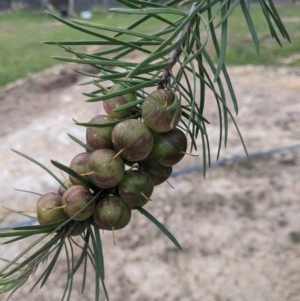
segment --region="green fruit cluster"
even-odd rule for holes
[[[57,193],[47,193],[41,196],[37,204],[37,216],[40,224],[48,224],[60,221],[70,221],[66,224],[73,224],[69,235],[78,235],[85,231],[88,222],[95,222],[101,230],[116,230],[125,227],[131,219],[131,210],[136,207],[143,206],[150,200],[154,187],[166,181],[172,173],[172,167],[184,157],[187,147],[186,135],[177,127],[181,116],[181,105],[174,92],[164,89],[160,89],[153,92],[137,107],[139,114],[132,114],[132,107],[118,110],[120,106],[136,101],[136,93],[129,93],[107,99],[103,103],[103,107],[107,115],[98,115],[92,118],[86,128],[86,151],[78,154],[70,161],[69,168],[73,171],[69,175],[69,179],[59,187]],[[117,83],[111,88],[111,92],[117,92],[124,88]]]

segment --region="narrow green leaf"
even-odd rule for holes
[[[152,35],[150,35],[143,33],[131,30],[124,29],[110,26],[101,24],[84,21],[78,20],[73,20],[72,19],[73,23],[85,26],[87,27],[99,29],[107,31],[114,32],[124,35],[128,35],[141,38],[147,41],[147,40],[151,40],[149,41],[153,42],[155,41],[160,43],[164,40],[160,38]]]
[[[0,229],[0,237],[2,238],[6,237],[10,237],[28,234],[27,236],[35,235],[40,234],[49,233],[53,232],[53,230],[57,228],[61,225],[64,220],[62,220],[57,222],[44,225],[30,225],[13,227],[3,228]]]
[[[88,227],[87,236],[85,239],[85,243],[84,248],[82,252],[84,260],[83,266],[82,279],[82,285],[81,292],[84,293],[85,283],[86,285],[87,268],[89,253],[88,254],[89,246],[89,231],[90,227],[89,229]]]
[[[67,301],[69,300],[68,297],[70,290],[70,278],[68,277],[70,269],[71,269],[70,261],[70,257],[67,246],[68,245],[64,244],[66,257],[65,263],[66,261],[67,269],[68,273],[67,274],[65,286],[64,291],[60,300],[60,301],[64,301],[66,296],[67,296]]]
[[[23,192],[28,193],[40,196],[42,196],[42,193],[40,193],[36,192],[23,189],[15,188],[13,189],[20,192]]]
[[[105,283],[103,279],[101,279],[101,281],[104,292],[106,299],[108,301],[110,300],[109,297],[107,289]]]
[[[135,67],[136,65],[136,63],[129,62],[117,60],[107,59],[108,60],[98,59],[81,59],[64,57],[53,56],[54,59],[66,62],[71,62],[80,64],[97,65],[101,66],[102,65],[107,66],[120,67],[120,68]]]
[[[201,56],[202,51],[206,44],[207,44],[209,36],[207,35],[205,39],[201,45],[198,44],[197,47],[197,51],[193,53],[190,54],[183,63],[182,65],[182,69],[183,68],[192,61],[195,60],[197,60],[198,57]],[[193,30],[192,35],[193,37],[195,34]],[[192,40],[195,42],[195,39]],[[195,30],[196,30],[195,26],[194,29]],[[191,47],[190,49],[192,49]]]
[[[78,30],[82,32],[90,35],[95,36],[100,39],[106,40],[111,42],[116,45],[124,45],[130,48],[136,49],[141,51],[143,52],[146,50],[145,49],[136,45],[134,45],[129,42],[123,41],[119,39],[115,39],[115,38],[104,35],[97,33],[94,31],[88,30],[69,21],[65,19],[59,17],[53,14],[49,13],[52,17],[56,19],[62,23],[74,29]]]
[[[56,251],[53,257],[49,263],[48,263],[46,268],[35,283],[31,290],[40,282],[40,287],[43,287],[53,270],[57,262],[59,256],[63,247],[64,242],[63,238],[62,240],[60,240],[57,246]]]
[[[223,138],[223,125],[224,127],[224,143],[226,147],[228,132],[227,134],[228,128],[228,118],[226,109],[223,106],[223,112],[224,116],[222,116],[222,112],[220,103],[219,102],[219,98],[216,97],[216,100],[219,118],[219,123],[220,127],[219,134],[219,142],[217,156],[218,159],[220,154]],[[215,30],[212,22],[210,22],[209,25],[210,30],[211,34],[216,53],[219,55],[219,46]],[[203,55],[207,62],[213,74],[216,74],[216,69],[213,61],[208,52],[207,52],[205,48],[203,51]],[[224,89],[223,84],[219,76],[216,80],[220,93],[220,100],[221,98],[225,104],[226,102],[226,95]],[[212,12],[209,8],[207,12],[208,13],[208,17],[211,19]],[[206,79],[210,80],[209,75]]]
[[[176,9],[169,8],[165,7],[166,8],[161,7],[159,8],[146,8],[138,9],[118,8],[111,8],[110,11],[113,12],[121,13],[126,14],[140,14],[147,15],[166,14],[172,14],[176,15],[185,16],[186,14],[180,10]]]
[[[159,79],[153,79],[155,80],[151,80],[144,82],[143,82],[140,84],[132,85],[134,86],[123,89],[120,91],[112,93],[107,93],[107,94],[96,97],[94,97],[86,101],[90,102],[101,101],[107,99],[127,93],[135,91],[148,87],[152,87],[157,83],[159,82]]]
[[[95,231],[90,231],[90,235],[91,239],[93,253],[92,253],[93,265],[95,273],[95,301],[100,301],[100,288],[99,281],[101,278],[101,274],[100,270],[99,263],[101,259],[99,259],[99,255],[98,248],[99,248],[96,242],[95,235]],[[94,225],[93,230],[95,227]],[[99,231],[98,228],[97,231]]]
[[[20,271],[24,267],[26,267],[29,263],[31,268],[31,269],[36,270],[35,269],[39,264],[41,262],[47,258],[49,253],[49,251],[52,247],[56,245],[56,243],[59,239],[59,235],[57,235],[53,237],[39,248],[39,249],[32,254],[33,255],[28,256],[29,253],[35,245],[39,244],[44,238],[48,236],[48,234],[42,236],[33,243],[32,243],[15,257],[14,259],[9,261],[7,265],[1,269],[0,274],[4,274],[5,271],[9,270],[9,271],[5,273],[6,277]],[[24,260],[19,263],[19,260],[25,256],[27,253],[27,256]]]
[[[291,42],[290,36],[289,35],[283,23],[272,0],[269,0],[269,2],[270,8],[273,14],[273,18],[275,22],[276,23],[279,30],[283,37],[284,38]]]
[[[80,181],[83,184],[88,187],[91,186],[91,183],[84,177],[80,175],[73,170],[67,166],[60,163],[58,161],[50,160],[53,165],[73,177]]]
[[[94,123],[86,122],[88,123],[79,122],[73,119],[76,125],[87,127],[100,127],[98,128],[105,127],[110,127],[115,125],[121,121],[119,120],[117,120],[113,122],[104,123],[100,124],[98,123]]]
[[[173,243],[179,250],[182,250],[182,248],[180,244],[177,240],[163,224],[159,222],[156,218],[145,209],[142,207],[136,207],[136,208],[140,213],[144,215],[160,229]]]
[[[22,211],[11,209],[13,208],[9,208],[5,206],[3,206],[3,208],[9,211],[17,214],[32,220],[32,221],[36,221],[37,219],[36,217],[31,215],[32,214],[27,214],[27,213]],[[1,230],[1,226],[0,228]]]
[[[105,276],[104,265],[104,259],[102,247],[101,236],[100,238],[99,227],[95,224],[93,224],[94,230],[94,234],[96,246],[97,246],[95,250],[94,248],[94,251],[96,255],[97,261],[96,260],[96,265],[98,265],[100,279],[103,280],[104,280]]]
[[[94,150],[88,146],[88,145],[84,143],[79,139],[73,135],[68,133],[67,135],[75,142],[81,146],[88,152],[92,152]]]
[[[12,151],[25,158],[34,163],[43,169],[55,179],[60,185],[64,186],[64,184],[62,180],[61,180],[51,171],[44,165],[33,158],[21,152],[14,149],[11,149]]]
[[[170,25],[173,27],[175,27],[174,23],[163,17],[159,15],[146,15],[141,18],[127,27],[127,30],[131,30],[137,27],[142,24],[143,24],[148,20],[152,18],[154,18],[165,23]],[[119,3],[131,8],[138,8],[138,5],[134,4],[132,1],[122,0],[118,0]],[[115,37],[118,37],[122,33],[115,35]],[[173,3],[175,3],[174,0]],[[167,5],[166,3],[165,5]]]
[[[270,13],[268,6],[264,0],[260,0],[260,2],[265,19],[267,22],[271,36],[275,39],[280,46],[282,46],[281,42],[276,32],[276,30],[273,25],[271,20]]]
[[[183,120],[182,120],[180,124],[177,126],[180,128],[185,132],[187,132],[191,139],[191,153],[193,149],[197,151],[197,142],[188,124]]]
[[[183,111],[182,114],[183,117],[186,118],[188,124],[190,124],[190,122],[205,135],[207,135],[206,131],[203,127],[201,123],[195,118],[191,117],[187,112]]]
[[[74,269],[73,274],[75,274],[79,269],[83,262],[87,259],[88,244],[89,242],[87,238],[82,236],[84,243],[83,248],[82,246],[82,251],[76,263],[76,265],[74,265]],[[84,272],[83,277],[83,289],[84,287],[85,278],[86,274]],[[84,268],[84,271],[86,271],[86,265]],[[71,229],[70,229],[71,231],[73,230]],[[83,290],[82,291],[83,293]]]
[[[119,106],[114,109],[113,111],[116,112],[122,111],[122,110],[135,107],[135,106],[140,104],[144,102],[144,100],[143,99],[139,99],[139,100],[129,102],[129,103],[122,105]]]
[[[103,81],[107,80],[118,81],[123,80],[130,82],[132,78],[137,79],[138,79],[141,78],[136,75],[143,74],[141,75],[149,74],[149,79],[145,78],[142,80],[147,81],[156,84],[160,79],[156,78],[157,76],[151,74],[150,72],[164,69],[164,68],[168,67],[168,62],[164,61],[159,61],[161,62],[152,65],[146,66],[135,72],[135,75],[130,78],[129,79],[129,75],[130,71],[117,73],[119,74],[114,73],[102,75],[99,76],[102,82]]]
[[[246,21],[250,32],[251,34],[254,45],[257,52],[259,52],[260,48],[260,43],[256,32],[255,27],[250,14],[247,4],[245,1],[246,0],[241,0],[240,4]]]
[[[245,1],[243,0],[235,0],[234,3],[230,3],[229,1],[229,5],[230,4],[227,11],[224,15],[221,16],[221,20],[217,23],[216,27],[219,27],[224,21],[228,20],[231,15],[240,4],[241,1]],[[228,2],[227,0],[227,2],[226,5]]]
[[[195,15],[197,15],[197,5],[186,17],[181,19],[180,25],[174,31],[169,38],[166,39],[164,43],[163,43],[150,55],[142,62],[137,65],[134,69],[129,75],[129,77],[133,77],[135,74],[137,72],[145,66],[146,66],[151,62],[157,59],[162,57],[167,54],[170,54],[171,51],[177,48],[181,44],[184,37],[183,30],[186,29],[187,25],[192,23],[194,19]],[[199,3],[198,6],[199,8]]]
[[[70,299],[73,288],[74,279],[73,274],[74,276],[74,266],[75,262],[74,257],[74,251],[73,246],[70,239],[69,237],[67,241],[68,242],[69,248],[67,248],[67,245],[65,241],[65,247],[66,253],[70,254],[70,256],[66,259],[70,261],[70,264],[68,270],[68,275],[69,285],[67,299],[65,300],[69,301]]]
[[[95,40],[88,40],[70,41],[65,40],[61,41],[43,41],[40,43],[48,45],[67,46],[105,46],[120,45],[117,43],[113,44],[113,43],[109,41]]]
[[[223,73],[226,83],[227,86],[229,91],[234,108],[236,114],[238,114],[238,104],[236,96],[232,85],[230,77],[227,70],[226,66],[224,64],[223,69]]]
[[[225,63],[225,59],[227,46],[227,36],[228,24],[227,19],[223,21],[221,25],[221,41],[220,48],[218,51],[218,65],[216,69],[215,76],[215,80],[220,77],[219,76],[220,74],[223,69]],[[223,16],[226,14],[227,10],[226,6],[224,4],[221,10],[222,17]],[[224,1],[225,0],[221,1],[224,2]]]

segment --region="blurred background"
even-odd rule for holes
[[[236,119],[249,153],[247,158],[233,123],[231,123],[227,147],[223,147],[218,161],[216,156],[218,147],[219,129],[217,109],[213,97],[208,94],[205,116],[210,122],[208,129],[212,153],[211,166],[204,178],[201,163],[201,141],[199,141],[199,157],[186,156],[178,165],[170,182],[158,186],[146,208],[172,232],[182,245],[184,252],[179,252],[161,232],[144,217],[135,212],[129,226],[116,233],[116,247],[109,232],[102,234],[105,262],[107,287],[112,301],[229,301],[300,301],[300,295],[300,56],[300,3],[292,0],[275,1],[280,15],[291,37],[292,43],[284,41],[281,48],[272,38],[258,2],[249,0],[250,9],[261,43],[260,53],[256,53],[242,13],[239,9],[230,17],[227,53],[228,68],[239,104],[239,112]],[[59,63],[51,57],[67,54],[56,46],[43,45],[41,41],[82,40],[88,37],[63,25],[46,14],[47,9],[65,18],[74,17],[124,28],[133,21],[133,16],[112,13],[107,9],[117,4],[113,1],[80,0],[76,1],[0,0],[0,199],[0,227],[28,221],[25,217],[11,213],[6,207],[35,216],[37,195],[15,190],[20,189],[41,193],[57,190],[57,182],[39,167],[12,152],[13,148],[33,157],[63,177],[50,163],[50,158],[66,164],[82,149],[67,137],[68,132],[84,141],[85,133],[83,128],[74,125],[74,119],[83,122],[104,111],[100,103],[86,103],[84,93],[90,92],[94,87],[80,85],[88,79],[72,71],[79,66]],[[61,299],[67,274],[65,256],[63,253],[56,270],[44,288],[29,291],[43,268],[43,265],[10,300],[56,301]],[[24,249],[26,242],[0,245],[0,258],[9,258]],[[82,274],[80,270],[74,282],[72,300],[82,300],[81,286]],[[94,300],[93,274],[89,273],[83,300]],[[132,60],[140,61],[144,57],[131,57]],[[153,22],[151,30],[161,24]],[[97,51],[93,47],[82,51]]]

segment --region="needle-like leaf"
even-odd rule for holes
[[[72,20],[49,14],[56,20],[72,29],[80,32],[84,38],[80,40],[47,41],[43,44],[59,46],[67,56],[56,56],[57,60],[76,64],[75,70],[80,74],[90,79],[81,85],[91,85],[91,91],[84,93],[88,102],[102,101],[128,93],[136,93],[137,100],[118,106],[115,112],[132,107],[134,114],[126,118],[141,119],[141,112],[144,100],[151,91],[158,89],[169,89],[175,92],[181,104],[181,121],[177,126],[190,136],[191,151],[201,149],[203,176],[211,162],[209,134],[207,127],[210,123],[205,114],[208,103],[207,92],[211,94],[216,104],[217,122],[219,122],[219,139],[217,147],[217,158],[219,158],[222,146],[227,146],[230,121],[234,125],[246,153],[246,147],[234,116],[238,111],[238,103],[226,64],[226,53],[229,31],[228,22],[235,10],[240,8],[252,38],[255,49],[259,51],[260,42],[247,0],[169,0],[165,1],[153,0],[116,0],[122,6],[111,10],[110,12],[135,15],[137,19],[125,27],[101,24],[80,20]],[[45,225],[36,224],[0,227],[0,237],[4,240],[3,245],[20,242],[30,238],[31,242],[16,256],[11,259],[2,259],[5,264],[0,271],[0,293],[9,292],[9,297],[28,280],[31,275],[36,272],[38,266],[44,263],[44,268],[32,287],[44,286],[55,271],[60,255],[64,253],[67,271],[61,301],[71,301],[75,273],[82,272],[81,292],[85,289],[90,265],[94,273],[95,301],[100,301],[101,292],[109,300],[105,282],[104,259],[99,229],[92,217],[86,219],[82,233],[76,239],[71,236],[76,225],[74,220],[77,214],[91,204],[101,202],[105,196],[118,193],[116,187],[109,189],[102,189],[94,185],[87,176],[80,175],[64,164],[51,160],[52,164],[60,170],[76,178],[89,188],[93,195],[90,201],[73,216],[68,219]],[[291,41],[272,0],[259,0],[262,13],[272,37],[281,45],[283,40]],[[181,245],[170,231],[148,211],[142,207],[136,207],[137,210],[155,224],[162,233],[166,235],[178,249],[182,250]],[[65,184],[50,169],[35,159],[17,150],[12,151],[31,161],[43,169],[61,185]],[[107,124],[95,124],[87,122],[78,122],[74,120],[77,126],[92,127],[115,126],[120,120]],[[94,151],[73,135],[67,134],[70,138],[88,152]],[[13,213],[30,218],[34,224],[37,220],[25,213],[10,209]],[[121,84],[124,88],[115,92],[110,92],[110,88],[115,84]],[[87,71],[79,65],[91,65],[95,71]],[[152,19],[160,26],[152,27]]]
[[[136,207],[136,208],[140,213],[144,215],[160,229],[173,243],[179,250],[182,250],[182,248],[180,244],[177,240],[166,227],[155,218],[155,217],[142,207]]]

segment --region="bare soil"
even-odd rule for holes
[[[204,180],[201,171],[181,174],[169,180],[174,188],[165,183],[157,187],[152,199],[146,206],[176,237],[183,247],[183,252],[178,251],[166,237],[144,217],[135,212],[129,226],[116,233],[117,246],[113,242],[110,232],[102,234],[104,250],[107,285],[111,301],[242,301],[300,301],[300,100],[300,69],[245,66],[228,68],[230,73],[240,106],[237,122],[242,133],[250,155],[259,151],[259,155],[245,159],[242,145],[233,126],[230,131],[228,146],[221,153],[220,160],[235,158],[240,160],[228,160],[226,164],[209,169]],[[7,207],[28,213],[34,212],[37,196],[13,190],[17,188],[39,192],[56,191],[57,183],[45,172],[37,166],[12,152],[11,147],[35,158],[56,172],[49,159],[54,159],[66,164],[82,149],[65,134],[70,133],[84,140],[84,129],[74,125],[74,120],[87,121],[103,110],[99,103],[84,103],[85,98],[82,93],[91,91],[91,87],[78,85],[84,80],[63,67],[56,67],[47,71],[16,83],[0,90],[0,157],[1,225],[24,221],[25,217],[17,217],[3,208]],[[67,271],[63,255],[57,269],[43,289],[36,289],[30,294],[30,287],[37,278],[35,274],[10,300],[54,301],[60,300]],[[216,157],[219,126],[214,102],[211,98],[207,103],[207,117],[211,123],[209,130],[213,161]],[[94,300],[93,275],[89,274],[83,297],[80,291],[81,276],[76,277],[72,300]],[[19,243],[0,246],[0,256],[8,258],[26,247],[26,243]],[[192,167],[201,162],[201,158],[186,157],[176,169]]]

